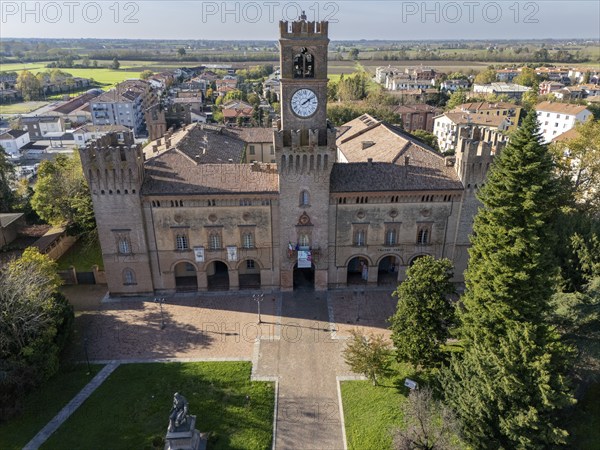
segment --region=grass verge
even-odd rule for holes
[[[98,265],[101,270],[103,269],[103,263],[100,245],[97,239],[90,241],[86,239],[79,239],[58,261],[59,270],[64,270],[74,266],[79,271],[91,271],[93,265]]]
[[[395,362],[391,365],[393,376],[381,380],[378,386],[373,386],[370,381],[346,381],[341,383],[341,387],[346,435],[349,450],[356,450],[373,449],[384,450],[392,448],[392,431],[403,423],[402,404],[406,401],[409,391],[404,385],[404,379],[408,377],[415,380],[412,368],[408,365]]]
[[[274,384],[250,381],[251,367],[250,362],[207,362],[202,363],[165,363],[127,364],[119,367],[44,445],[42,449],[105,449],[118,450],[163,448],[162,439],[166,432],[173,394],[178,391],[188,399],[190,412],[197,416],[196,428],[203,432],[210,432],[209,449],[267,449],[271,447],[274,398]]]
[[[91,365],[91,373],[87,374],[87,366],[81,364],[62,366],[58,374],[37,389],[31,392],[26,396],[24,406],[24,414],[0,425],[0,447],[5,450],[19,450],[28,442],[100,371],[102,365]]]

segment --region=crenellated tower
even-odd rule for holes
[[[328,22],[308,22],[304,13],[298,20],[290,23],[280,21],[280,65],[281,69],[280,90],[281,118],[274,132],[274,145],[277,157],[280,179],[279,220],[281,283],[282,289],[292,289],[295,283],[310,281],[319,290],[327,289],[327,260],[329,240],[328,222],[330,172],[336,157],[336,130],[327,123],[327,82]]]
[[[144,177],[144,157],[141,144],[134,144],[132,133],[125,133],[120,141],[118,134],[112,133],[99,138],[79,150],[84,173],[90,188],[109,291],[113,294],[122,295],[154,292],[149,261],[148,248],[140,194]]]

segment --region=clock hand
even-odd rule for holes
[[[312,96],[311,98],[306,99],[302,104],[303,105],[304,105],[313,100]]]

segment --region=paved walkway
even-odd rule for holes
[[[258,362],[255,375],[259,377],[277,376],[279,380],[276,424],[275,449],[334,450],[344,448],[336,376],[349,373],[340,354],[344,344],[339,339],[332,339],[330,327],[327,300],[327,293],[316,293],[312,291],[297,291],[293,293],[283,294],[282,311],[281,336],[279,340],[261,341]]]
[[[179,296],[167,299],[162,316],[158,305],[144,298],[98,303],[99,292],[90,292],[90,299],[83,299],[85,293],[74,290],[68,292],[71,301],[80,301],[76,325],[76,343],[72,350],[74,359],[84,360],[86,346],[90,360],[108,362],[107,366],[50,422],[27,444],[26,449],[36,449],[68,418],[120,363],[152,361],[253,360],[253,379],[277,380],[277,389],[274,450],[340,450],[345,448],[338,380],[356,378],[345,365],[341,353],[350,330],[359,327],[361,331],[388,334],[386,319],[393,313],[396,303],[385,290],[369,291],[348,289],[343,291],[316,292],[312,290],[298,290],[292,293],[267,294],[261,306],[263,324],[256,325],[256,305],[249,294],[230,293],[196,296]],[[162,320],[166,326],[161,329]]]
[[[67,420],[83,403],[106,379],[118,366],[119,362],[111,362],[102,368],[100,372],[42,429],[35,435],[33,439],[24,446],[23,450],[36,450],[61,426],[63,422]]]

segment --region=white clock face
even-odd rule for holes
[[[308,117],[315,113],[317,109],[318,105],[318,101],[317,96],[315,92],[309,89],[304,88],[300,89],[294,93],[291,99],[291,107],[293,112],[300,117]]]

